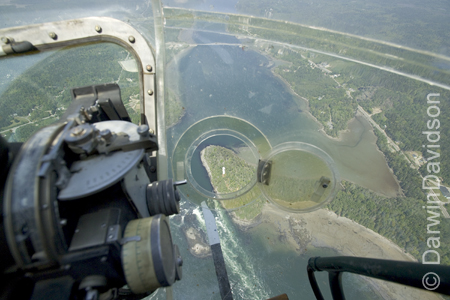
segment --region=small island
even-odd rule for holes
[[[202,229],[202,225],[199,220],[195,214],[192,214],[181,217],[180,215],[174,216],[174,219],[179,219],[175,221],[183,224],[180,229],[183,232],[187,242],[189,251],[194,257],[200,258],[204,258],[212,255],[210,246],[207,241],[207,237],[206,230]]]
[[[197,257],[198,258],[202,258],[207,257],[211,255],[211,250],[210,246],[206,243],[205,238],[205,236],[201,234],[201,232],[193,227],[189,227],[188,229],[184,231],[187,240],[189,245],[189,250],[193,256]]]
[[[206,169],[215,193],[219,194],[223,194],[235,192],[246,186],[251,182],[255,175],[255,167],[247,163],[244,159],[240,157],[233,151],[224,147],[213,145],[211,145],[202,150],[200,154],[202,163],[205,168]]]
[[[202,163],[207,172],[214,190],[218,194],[223,194],[235,192],[251,184],[252,180],[256,179],[256,164],[251,163],[253,157],[249,154],[248,148],[239,148],[234,151],[221,146],[211,145],[202,150],[200,154]],[[222,201],[220,202],[223,207],[228,210],[234,222],[244,228],[248,229],[255,226],[261,222],[260,218],[256,218],[261,215],[263,204],[260,197],[262,193],[255,184],[249,191],[233,199]]]

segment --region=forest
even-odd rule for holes
[[[423,157],[427,157],[426,148],[421,146],[428,143],[426,137],[422,132],[428,130],[427,121],[431,119],[427,112],[427,94],[437,92],[440,96],[433,100],[440,100],[439,107],[440,113],[438,117],[440,124],[440,148],[436,151],[440,153],[440,176],[445,184],[450,181],[450,150],[450,140],[444,137],[450,136],[450,92],[441,88],[431,86],[426,83],[362,65],[307,51],[299,51],[286,48],[275,47],[268,52],[272,58],[285,61],[285,63],[273,69],[275,73],[283,78],[297,94],[308,100],[311,114],[323,125],[326,133],[332,136],[338,136],[339,132],[347,128],[347,123],[354,117],[358,104],[370,113],[376,108],[381,109],[380,113],[372,115],[372,119],[380,125],[392,140],[396,142],[402,151],[415,151],[422,152]],[[423,176],[427,175],[426,164],[419,169]],[[388,158],[391,151],[383,151]],[[387,158],[389,164],[393,163],[394,159]],[[320,68],[316,66],[327,66]]]
[[[218,194],[225,194],[238,191],[250,185],[255,176],[255,167],[250,165],[241,158],[233,151],[224,147],[211,145],[202,150],[201,154],[204,167],[210,170],[209,174],[212,186]],[[221,206],[226,209],[234,212],[236,217],[242,220],[251,220],[261,213],[264,202],[259,187],[255,184],[249,191],[242,195],[232,199],[220,201],[220,203],[209,203],[213,205]],[[225,167],[225,174],[224,176],[222,167]]]
[[[422,189],[422,180],[417,170],[411,168],[402,155],[389,149],[386,138],[379,131],[373,130],[377,137],[377,145],[384,154],[389,165],[399,181],[405,197],[386,198],[349,182],[342,182],[343,188],[327,207],[340,216],[349,218],[391,240],[421,261],[423,252],[428,249],[426,243],[427,235],[427,226],[430,222],[428,211],[422,208],[426,205],[427,198]],[[438,227],[441,245],[438,251],[441,256],[441,263],[450,265],[450,220],[440,215]]]
[[[208,175],[210,176],[211,183],[217,194],[225,194],[235,192],[243,188],[247,185],[251,183],[255,174],[255,167],[250,165],[247,163],[235,153],[231,150],[220,146],[209,146],[201,151],[202,162],[204,166],[207,165],[207,170],[209,169]],[[225,175],[223,172],[223,168],[225,168]]]
[[[237,12],[277,20],[285,20],[297,23],[336,30],[361,36],[374,38],[411,47],[449,55],[450,43],[448,28],[449,21],[446,15],[442,12],[448,3],[444,1],[434,1],[425,3],[419,0],[411,0],[407,2],[394,2],[387,0],[377,0],[368,2],[363,0],[345,1],[319,0],[314,1],[280,0],[275,3],[270,0],[239,0],[236,6]]]
[[[334,199],[327,207],[339,216],[346,217],[378,233],[391,240],[402,248],[407,252],[413,255],[418,261],[422,261],[422,253],[428,249],[427,244],[427,226],[430,222],[427,218],[431,216],[421,207],[427,204],[425,200],[407,196],[403,197],[387,198],[376,194],[366,189],[360,187],[352,183],[343,181],[342,184],[344,188],[338,192]],[[437,219],[441,222],[436,229],[440,231],[440,248],[438,249],[441,259],[441,264],[450,265],[450,220],[441,216]],[[438,210],[432,210],[436,212],[441,212]]]
[[[134,122],[139,121],[139,105],[134,105],[132,110],[129,101],[132,96],[139,98],[139,81],[136,73],[130,73],[123,70],[118,61],[127,59],[130,55],[125,49],[115,44],[103,43],[95,43],[76,47],[69,47],[55,52],[43,60],[38,62],[16,78],[7,88],[0,97],[0,127],[2,131],[22,125],[15,130],[15,141],[24,141],[41,127],[56,121],[68,106],[71,101],[71,88],[90,85],[117,82],[121,88],[122,98]]]
[[[431,119],[427,113],[427,94],[436,92],[440,95],[432,100],[439,100],[440,142],[439,154],[440,170],[439,175],[447,185],[450,178],[450,141],[446,138],[450,135],[449,104],[450,93],[446,90],[409,78],[355,63],[308,51],[300,51],[287,47],[267,47],[264,52],[277,60],[283,60],[285,63],[273,69],[275,73],[283,78],[297,94],[309,101],[310,112],[323,126],[328,135],[337,136],[340,130],[346,129],[348,121],[354,117],[357,105],[361,106],[370,113],[379,112],[372,115],[373,120],[378,123],[403,151],[420,151],[424,157],[429,157],[422,145],[430,144],[422,132],[428,130],[426,122]],[[378,147],[384,154],[387,162],[400,184],[404,196],[392,198],[383,197],[349,182],[343,182],[343,188],[328,207],[339,215],[349,218],[392,240],[406,251],[421,260],[423,251],[427,250],[427,219],[430,215],[422,208],[426,203],[426,196],[422,189],[422,180],[420,175],[424,176],[428,174],[425,164],[418,170],[411,167],[401,152],[392,151],[384,135],[379,130],[374,129]],[[450,264],[449,256],[450,252],[450,221],[442,216],[439,225],[441,244],[439,251],[442,264]],[[333,127],[329,127],[330,121]]]

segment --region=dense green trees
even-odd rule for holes
[[[352,183],[343,181],[342,184],[344,188],[338,192],[336,196],[328,206],[328,208],[340,216],[349,218],[368,228],[373,230],[389,239],[421,261],[423,252],[429,249],[427,245],[427,238],[435,235],[427,234],[427,226],[430,222],[427,218],[431,216],[421,207],[426,205],[426,200],[410,197],[404,197],[388,198],[376,194],[366,189],[360,187]],[[441,244],[439,249],[437,249],[441,257],[441,263],[450,265],[450,220],[441,217],[437,218],[440,222],[436,229],[440,231],[439,235]],[[432,210],[438,213],[439,210]]]
[[[66,109],[71,100],[70,89],[77,87],[105,83],[118,82],[122,90],[122,98],[126,104],[131,95],[139,94],[139,81],[136,73],[130,73],[123,70],[118,61],[125,59],[130,54],[123,48],[115,44],[101,43],[75,47],[71,47],[58,51],[34,65],[14,80],[0,97],[0,129],[21,125],[13,120],[20,120],[22,124],[39,120]],[[21,140],[40,128],[43,123],[37,122],[17,129],[16,139]],[[139,119],[139,105],[136,112],[128,108],[133,119]]]
[[[428,213],[423,207],[427,205],[427,198],[422,189],[422,180],[417,170],[411,168],[401,153],[390,151],[385,136],[375,129],[374,133],[378,136],[377,145],[384,154],[389,165],[393,170],[406,197],[386,198],[348,182],[342,182],[344,189],[338,192],[337,196],[327,207],[341,216],[347,217],[371,229],[388,238],[420,260],[424,251],[430,249],[427,245],[427,239],[432,236],[439,236],[441,245],[438,251],[441,257],[441,263],[450,265],[450,219],[445,219],[438,209],[432,209],[440,214],[438,219],[440,223],[435,230],[440,231],[438,235],[430,235],[427,231],[427,224],[434,223],[428,219],[432,214]]]
[[[345,130],[348,122],[353,118],[357,105],[357,101],[348,96],[345,89],[337,82],[330,77],[330,73],[306,57],[307,53],[300,53],[296,51],[284,49],[282,54],[278,53],[276,48],[271,50],[271,54],[276,58],[282,59],[289,63],[289,65],[282,65],[274,69],[274,72],[283,78],[290,85],[294,92],[303,97],[308,99],[310,112],[324,127],[325,132],[330,135],[336,137],[340,131]]]
[[[361,105],[368,112],[378,112],[371,117],[378,123],[403,151],[421,151],[426,158],[430,156],[422,146],[428,144],[426,137],[422,132],[427,130],[427,121],[431,119],[427,112],[427,94],[432,93],[440,93],[434,100],[439,100],[440,139],[438,152],[440,156],[437,160],[441,166],[439,176],[443,178],[445,184],[450,178],[450,140],[443,138],[450,135],[450,123],[449,104],[450,93],[440,88],[409,78],[362,65],[343,61],[326,56],[284,49],[282,54],[275,49],[270,52],[276,59],[284,59],[287,63],[276,68],[275,72],[288,82],[296,93],[308,99],[310,111],[323,125],[328,134],[337,135],[338,131],[346,128],[347,123],[354,115],[357,105]],[[403,197],[389,198],[383,197],[348,182],[343,183],[344,187],[328,207],[339,215],[347,217],[369,228],[390,239],[420,260],[423,252],[428,249],[427,240],[430,236],[427,232],[430,214],[422,208],[426,203],[426,196],[423,191],[421,175],[428,175],[426,164],[418,170],[412,168],[401,152],[392,151],[384,135],[375,128],[374,132],[378,139],[377,146],[384,153],[386,160],[399,182],[403,192]],[[441,244],[439,251],[442,263],[450,265],[450,221],[441,216],[439,225]],[[328,65],[327,69],[340,76],[332,80],[327,72],[314,65]],[[330,121],[334,128],[327,127]],[[350,96],[344,91],[351,91]]]
[[[220,146],[209,146],[201,151],[202,162],[209,172],[211,183],[217,193],[224,194],[238,191],[251,183],[255,176],[255,167],[250,165],[231,150]]]

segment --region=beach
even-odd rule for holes
[[[340,255],[406,261],[417,261],[413,256],[407,253],[391,241],[369,229],[345,217],[340,217],[334,213],[325,209],[320,209],[312,212],[300,214],[283,211],[266,202],[263,208],[261,215],[257,217],[253,223],[238,220],[232,213],[233,220],[241,229],[245,231],[262,223],[277,224],[278,230],[284,234],[283,239],[301,254],[307,255],[308,246],[330,248],[336,250]],[[374,279],[365,278],[366,282],[384,299],[438,300],[442,298],[436,294],[392,283]]]

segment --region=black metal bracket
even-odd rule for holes
[[[270,183],[271,171],[272,165],[272,161],[261,160],[261,158],[258,163],[257,176],[257,181],[265,185],[269,185]]]
[[[116,120],[131,121],[131,120],[121,99],[120,89],[117,84],[101,84],[99,85],[95,85],[75,88],[71,90],[72,102],[61,119],[67,119],[70,115],[81,111],[85,111],[85,114],[91,123],[108,120]]]

